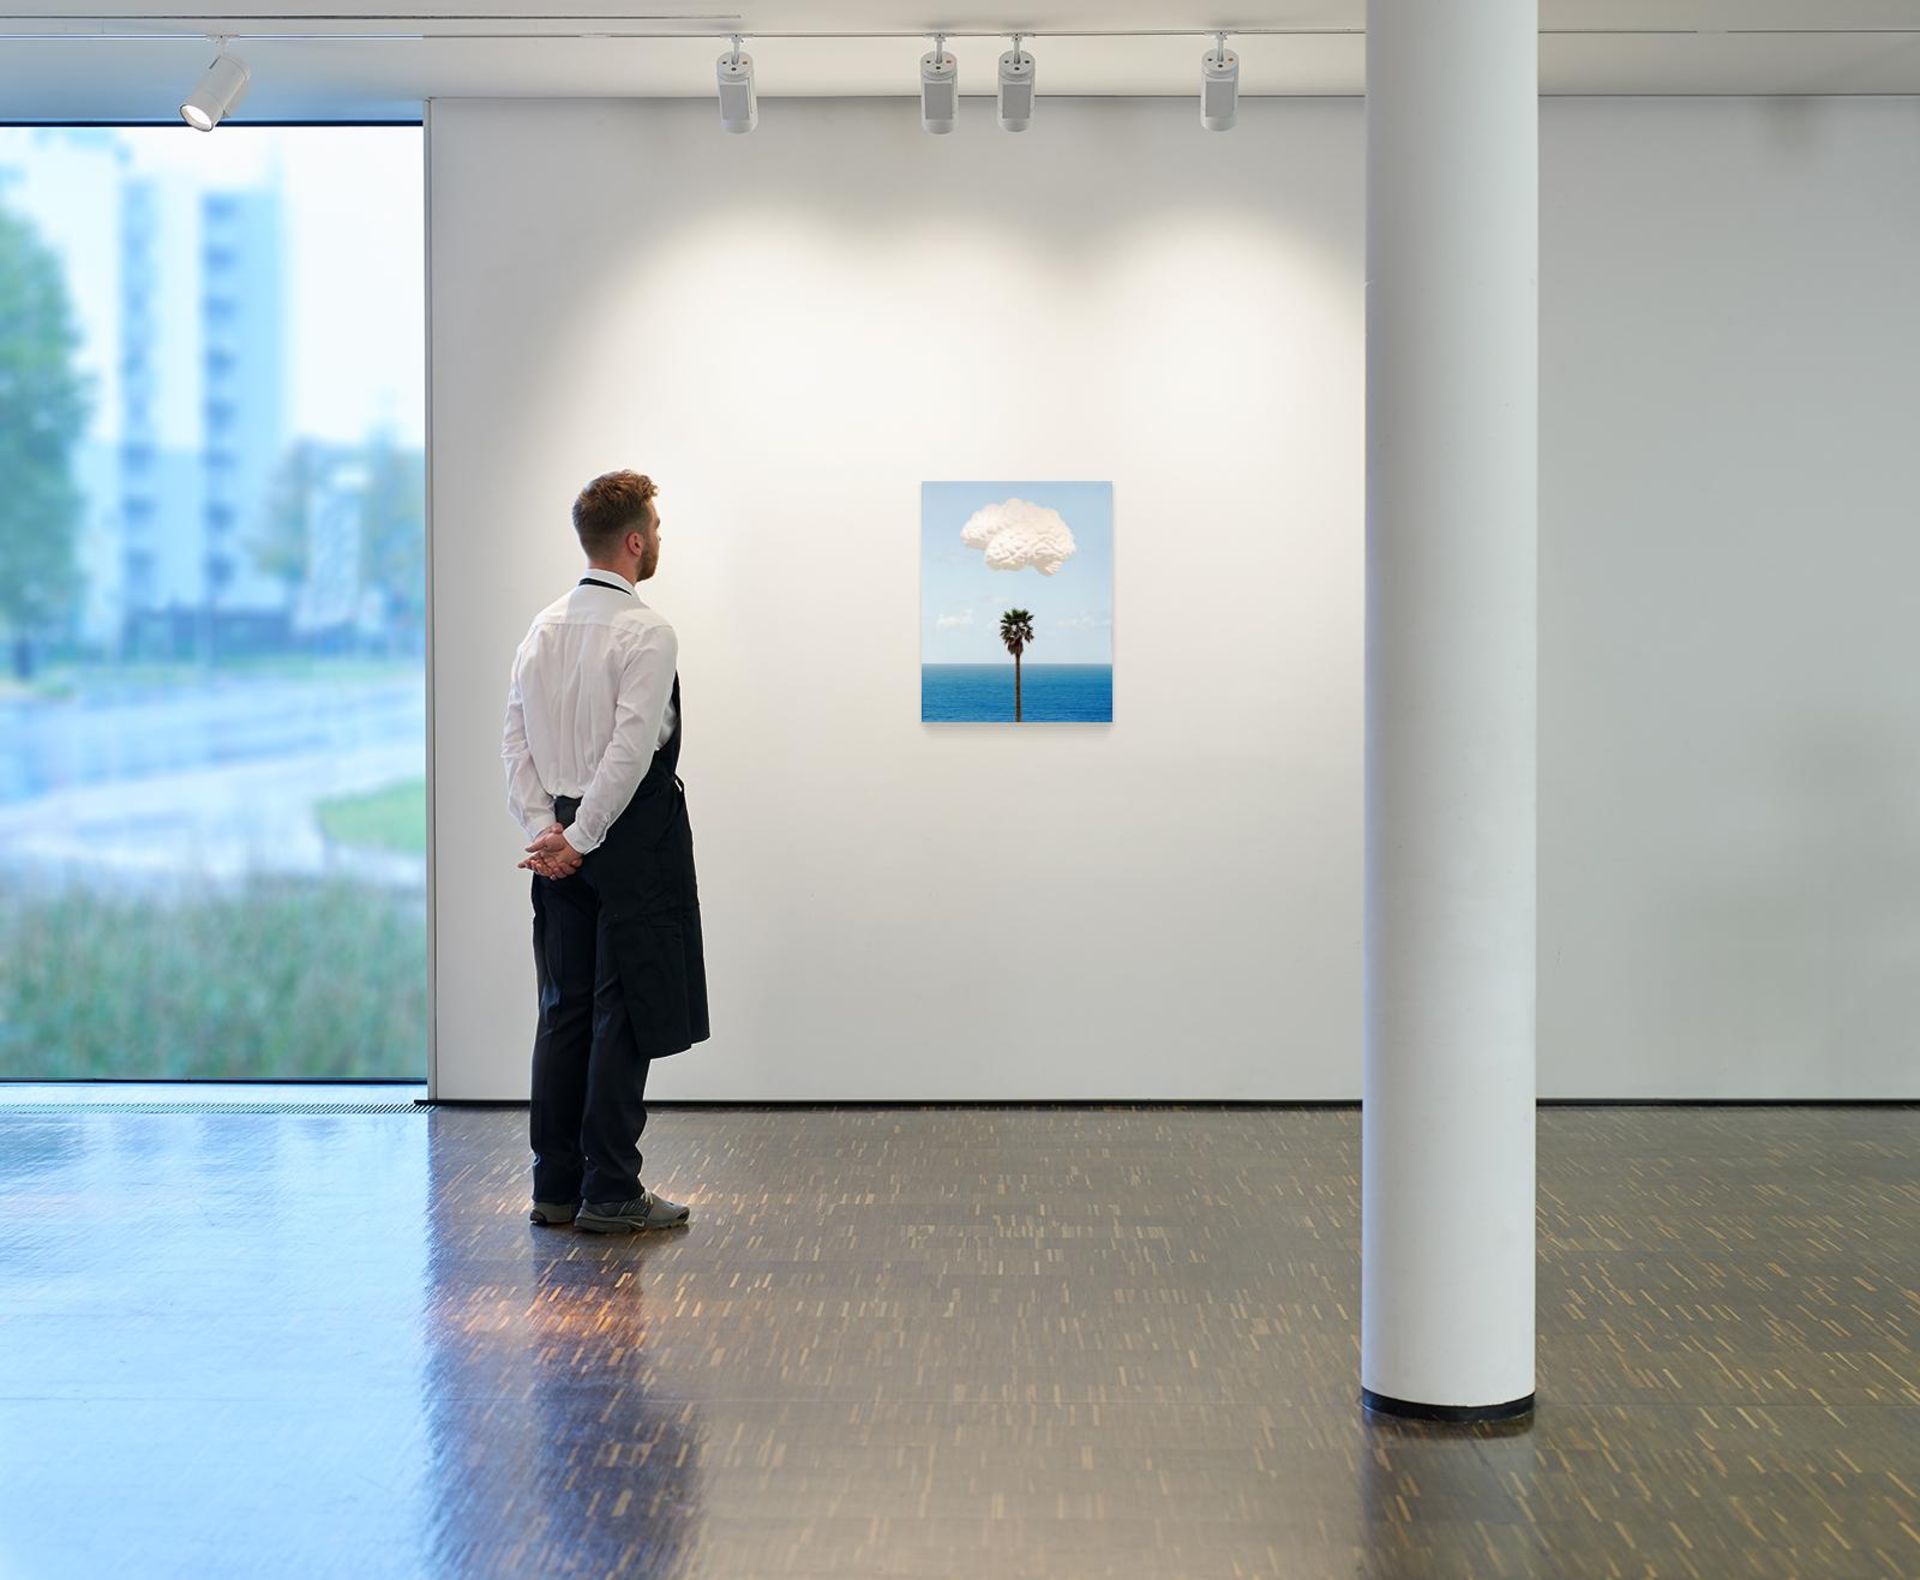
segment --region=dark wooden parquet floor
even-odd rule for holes
[[[1371,1422],[1357,1406],[1359,1116],[1353,1110],[1077,1109],[658,1110],[647,1135],[649,1181],[695,1208],[691,1227],[649,1238],[605,1239],[527,1225],[522,1112],[318,1114],[63,1112],[0,1107],[0,1576],[274,1576],[1047,1577],[1686,1577],[1721,1580],[1920,1576],[1920,1111],[1905,1109],[1546,1109],[1540,1117],[1539,1413],[1527,1427],[1477,1430]]]

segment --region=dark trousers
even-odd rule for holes
[[[596,891],[579,872],[563,880],[533,876],[534,946],[539,984],[539,1016],[532,1063],[530,1141],[535,1156],[533,1198],[543,1203],[621,1203],[640,1196],[641,1137],[647,1117],[643,1096],[651,1059],[639,1054]]]

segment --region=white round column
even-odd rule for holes
[[[1392,1413],[1469,1421],[1525,1414],[1534,1396],[1538,300],[1538,0],[1369,0],[1368,20],[1365,1068],[1363,1120],[1362,1388],[1367,1407]]]

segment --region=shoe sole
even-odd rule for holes
[[[686,1226],[690,1220],[689,1216],[683,1216],[666,1222],[656,1223],[626,1219],[589,1218],[583,1214],[574,1219],[575,1227],[593,1233],[635,1233]]]

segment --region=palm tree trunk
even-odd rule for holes
[[[1016,673],[1016,722],[1022,722],[1022,692],[1021,669],[1021,656],[1017,651],[1015,655]]]

